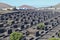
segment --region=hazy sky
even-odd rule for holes
[[[0,0],[1,4],[2,2],[5,3],[15,6],[28,5],[36,7],[44,7],[54,5],[60,3],[60,0]]]

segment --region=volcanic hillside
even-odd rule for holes
[[[30,9],[34,9],[36,8],[28,5],[21,5],[23,6],[19,6],[19,8],[23,8]]]
[[[14,7],[5,3],[0,3],[0,8],[11,8]]]

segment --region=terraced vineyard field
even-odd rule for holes
[[[60,27],[60,12],[53,10],[41,10],[27,9],[25,10],[23,9],[16,11],[11,11],[6,13],[6,12],[0,14],[0,40],[9,40],[10,38],[10,34],[14,32],[19,32],[23,33],[23,38],[20,40],[47,40],[52,37],[54,37],[59,38],[57,34],[56,36],[57,31],[58,33],[60,29],[59,25]],[[44,27],[42,28],[39,26],[38,28],[38,23],[40,25],[42,22],[44,25]]]

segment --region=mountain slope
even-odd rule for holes
[[[21,5],[23,6],[19,6],[19,8],[23,8],[30,9],[34,9],[36,8],[28,5]]]
[[[58,4],[57,4],[53,6],[50,7],[54,8],[60,8],[60,3]]]
[[[13,6],[3,3],[0,3],[0,8],[12,8]]]

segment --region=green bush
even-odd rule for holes
[[[60,33],[59,31],[58,36],[60,39]]]
[[[10,40],[21,40],[23,36],[24,35],[20,32],[14,32],[10,34]]]
[[[45,24],[44,23],[40,23],[36,26],[40,29],[41,29],[45,27]]]
[[[48,40],[60,40],[60,38],[51,38]]]

